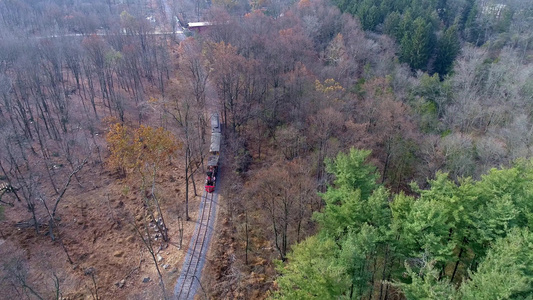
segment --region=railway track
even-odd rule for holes
[[[174,290],[175,299],[184,300],[193,299],[200,285],[200,280],[206,254],[212,233],[216,209],[216,201],[218,196],[215,192],[211,193],[203,192],[198,220],[189,247],[182,269],[180,276]]]

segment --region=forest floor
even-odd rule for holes
[[[24,272],[26,284],[47,299],[54,294],[54,275],[59,279],[59,286],[63,299],[96,299],[97,295],[102,299],[155,299],[160,293],[159,281],[154,262],[133,224],[148,223],[144,215],[139,183],[129,178],[119,179],[101,166],[86,166],[79,174],[80,183],[73,181],[67,192],[59,205],[59,229],[66,252],[58,240],[52,241],[45,226],[41,226],[39,234],[34,227],[21,228],[14,226],[20,222],[28,221],[32,217],[22,203],[15,202],[15,207],[5,207],[5,218],[1,223],[1,235],[0,255],[4,263],[17,264],[24,267],[12,268],[12,272],[6,272],[4,280],[15,281],[20,280],[18,272]],[[163,259],[159,262],[167,290],[171,292],[175,283],[193,231],[201,196],[195,197],[192,191],[189,206],[191,221],[184,223],[184,233],[181,249],[179,243],[178,216],[183,216],[184,186],[182,167],[178,164],[165,167],[160,173],[156,181],[157,191],[166,223],[169,229],[170,243],[163,249],[157,250],[162,243],[156,242],[154,248]],[[198,195],[201,195],[202,182],[197,180]],[[67,251],[74,264],[68,263]],[[142,281],[149,277],[148,283]],[[38,214],[45,220],[44,215]]]

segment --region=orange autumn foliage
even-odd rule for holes
[[[156,128],[141,125],[138,129],[129,129],[118,123],[111,125],[108,133],[106,137],[109,149],[111,153],[108,159],[108,164],[110,168],[117,169],[125,175],[127,171],[134,170],[144,173],[144,169],[160,166],[164,160],[174,155],[181,145],[170,132],[160,127]]]

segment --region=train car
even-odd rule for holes
[[[207,173],[205,185],[205,191],[209,193],[210,193],[214,192],[216,183],[216,178],[218,171],[218,164],[219,156],[217,155],[213,155],[208,158],[207,169]]]
[[[219,116],[218,113],[213,113],[211,116],[210,120],[211,122],[212,133],[221,133],[220,124]]]
[[[220,122],[218,113],[212,113],[210,119],[211,127],[212,131],[211,136],[211,142],[209,151],[211,155],[208,159],[205,186],[205,191],[209,193],[214,192],[216,183],[216,178],[218,170],[219,157],[221,140],[221,133]]]
[[[219,155],[220,150],[221,134],[222,133],[212,133],[211,136],[211,141],[210,148],[209,152],[214,155]]]

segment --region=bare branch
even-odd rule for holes
[[[54,207],[52,211],[52,217],[55,217],[56,212],[58,205],[60,201],[64,195],[71,181],[72,177],[78,173],[88,161],[86,157],[81,164],[72,172],[70,174],[67,181],[63,187],[60,193],[56,199],[55,202]]]

